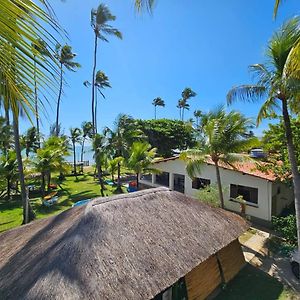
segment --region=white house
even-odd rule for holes
[[[234,199],[241,194],[246,202],[245,213],[254,221],[271,221],[271,216],[280,214],[282,210],[293,202],[293,191],[286,184],[276,181],[276,176],[272,173],[267,174],[257,169],[255,162],[245,162],[242,164],[236,165],[234,169],[228,166],[224,166],[220,167],[220,172],[222,185],[225,190],[225,208],[232,211],[241,212],[241,204]],[[159,174],[150,174],[142,176],[141,183],[152,187],[165,186],[185,194],[192,197],[197,197],[198,190],[210,184],[216,184],[216,169],[212,162],[208,162],[203,165],[201,172],[197,177],[192,180],[188,175],[186,171],[186,163],[177,156],[171,158],[159,160],[152,166],[162,172]]]

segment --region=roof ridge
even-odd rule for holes
[[[115,196],[100,197],[96,198],[91,201],[91,205],[92,207],[110,202],[119,200],[126,199],[130,198],[131,199],[146,195],[153,194],[160,192],[164,192],[171,191],[169,188],[165,187],[159,187],[157,188],[153,188],[135,192],[126,194],[114,195]]]

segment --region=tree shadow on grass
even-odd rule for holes
[[[247,264],[232,281],[230,281],[226,287],[215,299],[218,300],[241,300],[239,299],[248,300],[258,299],[269,300],[274,300],[278,299],[284,288],[283,284],[271,276],[264,272],[256,268],[249,264]]]

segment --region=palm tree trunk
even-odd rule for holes
[[[11,178],[7,177],[7,200],[10,200],[11,196],[11,190],[10,183],[10,179]]]
[[[83,137],[82,145],[81,152],[81,162],[83,162],[84,155],[84,151],[85,137]]]
[[[137,190],[139,189],[139,173],[136,174]]]
[[[154,107],[155,107],[155,121],[156,119],[157,110],[156,112],[157,107],[156,104]]]
[[[43,199],[45,195],[45,173],[43,172],[41,172],[41,192]]]
[[[219,166],[217,161],[213,162],[215,163],[216,171],[216,175],[218,188],[220,201],[221,207],[222,208],[224,209],[224,198],[222,188],[221,178],[220,173]]]
[[[97,90],[96,88],[95,95],[95,110],[94,114],[95,126],[95,132],[97,135],[97,109],[98,103]]]
[[[51,179],[51,173],[52,172],[48,171],[48,180],[47,191],[49,192],[50,191]]]
[[[182,108],[182,121],[184,121],[184,112],[185,108]]]
[[[23,168],[23,164],[22,160],[20,143],[18,119],[17,112],[13,111],[13,126],[14,134],[15,148],[18,165],[19,178],[20,182],[21,190],[21,196],[23,208],[23,224],[25,224],[29,222],[35,218],[34,212],[32,210],[31,206],[27,197],[25,182],[24,172]]]
[[[95,32],[94,49],[94,60],[93,64],[92,81],[92,120],[93,130],[93,134],[95,134],[95,77],[96,73],[97,57],[97,48],[98,38],[96,33]]]
[[[37,89],[36,72],[36,60],[35,62],[36,56],[34,56],[34,89],[35,105],[36,123],[37,142],[38,149],[39,147],[40,149],[40,133],[39,120],[38,103],[38,94]]]
[[[117,189],[119,192],[122,191],[121,184],[121,177],[120,179],[121,175],[121,165],[122,164],[118,163],[117,170]]]
[[[58,98],[57,105],[56,120],[55,135],[58,136],[59,134],[59,118],[60,102],[62,93],[63,81],[63,65],[61,62],[60,69],[60,85]]]
[[[101,195],[102,197],[106,196],[104,194],[104,186],[102,174],[102,169],[100,164],[98,163],[97,164],[98,178],[100,185],[100,189]]]
[[[300,176],[297,163],[295,148],[293,140],[293,133],[291,128],[290,117],[289,115],[287,101],[284,99],[282,102],[283,120],[284,118],[285,131],[288,151],[289,161],[290,161],[292,173],[294,189],[295,204],[296,218],[297,231],[298,243],[298,249],[300,249]]]
[[[73,156],[74,170],[74,175],[77,176],[76,163],[76,153],[75,146],[75,142],[73,142]]]

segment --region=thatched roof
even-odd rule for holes
[[[247,227],[246,222],[239,216],[223,210],[214,208],[179,193],[163,188],[157,188],[125,195],[95,199],[86,206],[72,208],[56,216],[36,221],[30,224],[0,234],[0,299],[132,299],[149,299],[171,285],[199,264],[237,238]]]

